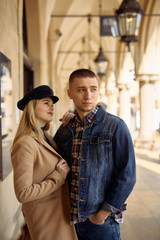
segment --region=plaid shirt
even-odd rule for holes
[[[81,122],[77,113],[76,112],[75,119],[75,132],[73,144],[72,155],[72,171],[71,190],[71,195],[70,193],[71,199],[71,218],[70,220],[71,224],[75,224],[82,221],[85,221],[86,219],[79,217],[78,212],[78,203],[79,199],[78,196],[79,176],[80,165],[81,153],[82,138],[83,132],[89,125],[93,120],[95,116],[99,109],[99,106],[96,106],[92,112],[90,113],[85,117],[83,122]],[[123,222],[123,218],[122,213],[115,215],[115,219],[118,223],[122,223]]]

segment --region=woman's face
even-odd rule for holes
[[[54,108],[52,99],[49,97],[45,98],[40,99],[38,103],[35,108],[35,115],[40,125],[40,127],[43,127],[48,123],[52,121],[54,112]]]

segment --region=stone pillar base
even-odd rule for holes
[[[134,147],[139,148],[147,149],[151,149],[152,147],[152,139],[148,140],[150,139],[146,139],[139,138],[135,139],[134,143]]]
[[[148,149],[153,150],[158,150],[160,153],[160,134],[158,132],[154,132],[152,137],[145,138],[141,137],[138,137],[138,138],[134,140],[134,146],[138,148]]]
[[[156,131],[155,133],[154,131],[152,143],[151,150],[159,150],[160,153],[160,132]]]

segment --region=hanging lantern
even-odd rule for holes
[[[123,1],[119,9],[116,12],[117,17],[118,15],[119,28],[122,42],[134,42],[138,41],[138,35],[141,19],[143,12],[139,4],[136,0],[123,0]]]
[[[108,63],[108,61],[106,57],[103,52],[102,47],[101,48],[100,46],[98,55],[94,61],[96,65],[96,71],[98,76],[101,77],[105,75],[106,75],[106,71]]]

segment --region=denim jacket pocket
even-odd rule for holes
[[[110,149],[111,141],[111,136],[109,134],[105,134],[107,135],[94,136],[90,138],[89,142],[91,151],[91,155],[94,157],[97,157],[98,161],[103,161],[104,159],[108,159],[111,153]]]
[[[110,137],[107,133],[107,135],[95,136],[94,135],[91,139],[90,137],[90,144],[95,144],[108,143],[109,145],[110,141]]]

